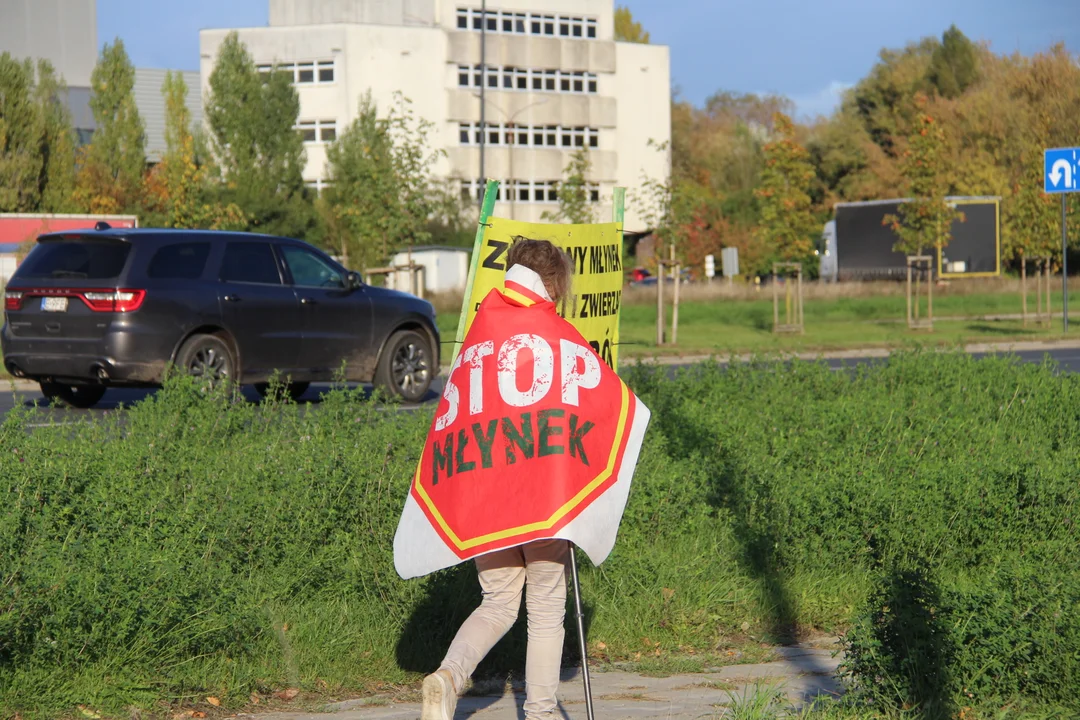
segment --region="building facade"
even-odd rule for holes
[[[80,143],[88,142],[95,125],[89,105],[90,91],[90,77],[98,55],[96,23],[96,0],[0,0],[0,53],[7,52],[17,59],[48,60],[67,85],[66,99]]]
[[[485,133],[484,176],[502,181],[496,215],[534,222],[556,205],[556,186],[573,152],[586,148],[591,160],[590,192],[598,204],[597,219],[610,218],[613,187],[640,188],[645,178],[666,181],[671,167],[667,146],[670,136],[670,68],[668,47],[614,41],[614,0],[489,0],[485,15],[480,0],[270,0],[269,27],[236,29],[261,69],[277,68],[292,72],[301,107],[298,129],[304,135],[307,154],[305,182],[318,189],[326,182],[326,147],[356,118],[361,98],[368,92],[382,111],[405,98],[419,116],[431,122],[430,146],[446,150],[436,173],[453,180],[469,198],[481,195],[480,136]],[[220,44],[232,29],[213,29],[200,31],[201,79],[204,97]],[[626,229],[645,229],[642,210],[631,200],[627,201]],[[484,123],[482,127],[480,89],[484,84]],[[486,51],[481,72],[481,37]]]

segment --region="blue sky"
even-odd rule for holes
[[[938,35],[953,22],[973,40],[988,42],[996,52],[1031,54],[1061,41],[1074,53],[1080,53],[1080,0],[620,0],[651,33],[653,42],[671,46],[673,84],[683,97],[699,105],[716,90],[782,93],[793,100],[802,116],[830,112],[843,89],[863,77],[872,66],[881,47],[898,47],[927,35]],[[186,0],[177,3],[142,0],[97,0],[99,42],[122,38],[136,66],[195,70],[199,68],[198,29],[208,27],[247,27],[267,24],[269,0]]]

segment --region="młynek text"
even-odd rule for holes
[[[445,411],[435,419],[435,432],[447,430],[464,410],[471,417],[484,413],[485,403],[483,380],[485,365],[494,361],[499,397],[505,405],[525,409],[544,400],[557,384],[563,408],[546,409],[535,413],[523,412],[516,416],[471,423],[434,441],[432,449],[432,485],[437,484],[441,473],[445,477],[475,469],[478,459],[482,468],[493,467],[492,449],[498,434],[502,434],[506,465],[514,464],[521,459],[567,454],[588,466],[589,462],[582,440],[595,425],[568,409],[580,406],[581,392],[597,388],[601,378],[600,361],[590,348],[565,339],[560,339],[557,369],[555,351],[545,339],[533,334],[517,334],[504,341],[496,354],[494,342],[487,341],[466,347],[457,357],[451,369],[443,395],[447,405]],[[530,351],[533,359],[531,384],[524,390],[519,388],[518,355],[525,350]],[[467,367],[468,405],[463,409],[458,368]],[[475,442],[475,452],[469,447]]]

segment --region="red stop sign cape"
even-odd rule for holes
[[[508,278],[504,292],[492,290],[482,303],[452,367],[410,489],[394,541],[395,567],[403,578],[421,576],[483,554],[546,538],[565,538],[584,550],[594,564],[602,563],[613,548],[650,413],[613,370],[604,364],[577,330],[557,314],[553,302]]]

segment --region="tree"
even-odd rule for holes
[[[564,172],[565,179],[557,184],[558,211],[545,211],[542,215],[542,219],[549,222],[561,222],[573,224],[587,224],[595,221],[595,204],[592,200],[592,192],[588,179],[591,169],[591,163],[588,150],[582,147],[572,154]]]
[[[754,191],[760,203],[761,220],[757,230],[759,241],[771,245],[780,257],[787,261],[806,261],[812,256],[814,241],[820,226],[812,211],[810,193],[814,172],[809,160],[809,153],[796,139],[794,123],[785,115],[777,112],[773,122],[777,137],[764,146],[765,163],[759,187]]]
[[[941,43],[933,50],[927,75],[927,79],[940,95],[949,99],[958,97],[978,79],[978,67],[977,56],[974,44],[953,24],[943,35]]]
[[[62,101],[63,84],[56,78],[52,65],[44,60],[38,61],[35,76],[35,65],[29,60],[17,61],[5,52],[0,58],[0,212],[63,212],[70,209],[74,172],[74,137],[69,114]]]
[[[934,38],[926,38],[917,43],[910,44],[901,50],[883,49],[879,55],[879,61],[872,69],[868,76],[859,81],[844,100],[844,105],[856,113],[872,141],[894,160],[900,151],[897,145],[910,131],[916,116],[914,101],[916,94],[925,89],[927,76],[933,53],[940,43]]]
[[[247,227],[247,219],[241,209],[234,204],[222,205],[207,199],[209,189],[206,168],[196,156],[196,143],[190,127],[190,112],[186,106],[187,86],[181,74],[169,71],[166,75],[162,88],[166,108],[165,127],[166,150],[161,160],[146,176],[144,186],[145,207],[155,215],[153,224],[174,228],[241,229]]]
[[[106,44],[92,73],[90,106],[97,126],[90,143],[81,154],[81,164],[76,183],[75,197],[79,205],[91,212],[117,212],[133,207],[138,196],[146,162],[144,126],[135,103],[134,90],[135,70],[119,38],[112,44]]]
[[[295,129],[299,115],[299,100],[288,73],[274,71],[266,78],[257,71],[253,59],[234,31],[223,42],[210,78],[205,110],[220,191],[220,203],[226,206],[232,203],[241,208],[249,218],[248,229],[272,234],[304,238],[313,227],[315,220],[312,206],[306,195],[302,174],[305,158],[302,136]]]
[[[322,205],[331,243],[338,249],[347,264],[363,269],[384,263],[392,254],[409,245],[426,243],[429,237],[429,223],[438,213],[441,196],[431,176],[432,168],[442,154],[428,148],[426,139],[432,123],[416,118],[408,101],[400,97],[387,115],[380,117],[369,92],[361,99],[358,116],[327,150],[329,182]]]
[[[618,6],[614,12],[614,18],[615,40],[620,41],[646,44],[650,44],[650,34],[644,30],[641,24],[633,20],[630,9],[624,6]]]
[[[42,115],[41,153],[43,158],[42,174],[38,177],[41,196],[40,210],[49,213],[66,213],[76,209],[73,198],[75,186],[75,152],[76,140],[71,115],[64,101],[66,86],[56,75],[51,63],[46,60],[39,60],[36,99]]]
[[[1005,249],[1006,257],[1022,262],[1027,257],[1045,256],[1060,261],[1061,254],[1060,235],[1060,208],[1058,200],[1042,191],[1043,155],[1039,153],[1032,156],[1028,164],[1028,171],[1021,174],[1013,187],[1004,212],[1009,241]]]
[[[908,147],[902,155],[901,169],[911,200],[900,205],[897,215],[886,215],[882,222],[892,227],[899,237],[893,249],[906,255],[918,255],[931,248],[943,250],[951,240],[951,226],[954,219],[963,220],[963,215],[947,203],[948,181],[944,168],[946,139],[943,128],[929,115],[924,112],[919,119],[919,125],[908,141]],[[926,106],[926,96],[917,96],[916,101],[921,108]]]
[[[23,212],[35,210],[40,200],[38,183],[44,164],[40,146],[42,124],[39,110],[33,99],[33,67],[30,61],[17,61],[7,51],[0,56],[0,212]]]

